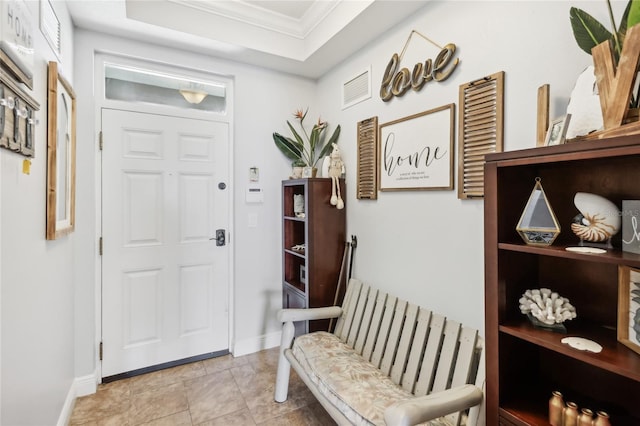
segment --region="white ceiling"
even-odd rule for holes
[[[424,6],[427,0],[248,0],[67,0],[68,9],[76,26],[96,31],[122,36],[224,58],[313,78],[317,78],[377,37]]]

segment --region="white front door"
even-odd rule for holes
[[[102,333],[103,351],[102,376],[106,377],[146,367],[228,349],[229,247],[217,245],[216,230],[228,230],[229,217],[228,173],[229,125],[225,122],[217,122],[111,109],[102,109],[102,232],[103,238],[102,275]]]

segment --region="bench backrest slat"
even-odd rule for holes
[[[355,309],[354,308],[357,303],[363,284],[358,280],[353,279],[349,281],[343,303],[343,313],[339,318],[334,333],[339,337],[341,341],[345,342],[352,324]]]
[[[381,362],[388,339],[395,310],[397,299],[397,297],[387,295],[384,307],[384,311],[380,325],[379,331],[375,342],[374,343],[374,350],[370,361],[376,368],[380,367]]]
[[[414,394],[418,396],[422,396],[428,394],[431,388],[433,382],[443,335],[445,318],[438,314],[432,314],[428,339],[426,345],[422,362],[422,366],[419,375]]]
[[[362,324],[363,315],[365,310],[365,306],[368,300],[368,295],[370,288],[367,286],[363,286],[360,292],[359,298],[355,308],[354,316],[352,320],[353,323],[350,329],[347,339],[346,344],[353,348],[355,345],[356,340]]]
[[[413,343],[406,370],[402,380],[402,387],[407,391],[413,393],[418,378],[418,374],[425,348],[425,343],[429,333],[429,327],[431,319],[431,311],[421,308],[418,313],[417,324],[413,340]]]
[[[393,319],[389,335],[387,339],[383,357],[379,368],[386,376],[390,375],[391,368],[397,352],[406,310],[408,305],[406,301],[398,300],[393,314]]]
[[[477,353],[478,330],[463,326],[460,333],[458,353],[453,377],[450,386],[453,387],[460,386],[469,382],[471,372],[473,367],[472,365]]]
[[[449,384],[455,362],[455,357],[461,325],[455,321],[447,320],[445,325],[444,334],[444,338],[440,355],[437,365],[435,380],[430,392],[436,392],[446,390]]]
[[[376,302],[378,295],[378,290],[370,289],[367,297],[365,310],[363,314],[360,328],[356,342],[354,348],[358,354],[362,355],[366,339],[368,335],[373,315]]]
[[[462,326],[460,333],[458,352],[452,378],[448,388],[451,388],[463,385],[470,382],[473,366],[473,362],[476,358],[478,333],[477,330]],[[449,420],[454,424],[458,424],[460,420],[460,413],[456,412],[448,415]]]
[[[400,339],[396,356],[394,360],[390,375],[393,382],[398,385],[401,385],[402,380],[412,346],[413,342],[415,328],[417,324],[417,318],[419,309],[417,305],[409,304],[406,311],[404,323],[402,327],[402,333]]]
[[[365,360],[371,361],[376,342],[379,334],[387,299],[387,294],[379,291],[375,300],[375,305],[370,326],[366,338],[362,355]]]

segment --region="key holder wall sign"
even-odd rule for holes
[[[446,80],[453,72],[459,63],[459,58],[453,58],[456,50],[456,45],[452,43],[447,44],[443,47],[437,44],[416,30],[412,30],[400,54],[394,53],[389,62],[384,73],[380,89],[380,96],[383,101],[388,102],[395,96],[399,97],[404,95],[410,88],[418,92],[428,82],[432,81],[441,82]],[[423,38],[432,45],[437,47],[440,51],[435,59],[427,58],[424,63],[420,62],[416,63],[411,71],[406,67],[398,70],[409,43],[411,41],[413,34],[417,34]]]

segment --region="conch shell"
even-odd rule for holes
[[[620,230],[621,222],[620,211],[614,203],[604,197],[591,193],[577,192],[574,198],[574,204],[581,213],[572,220],[571,229],[575,235],[579,237],[581,241],[598,242],[603,242],[608,240]]]

